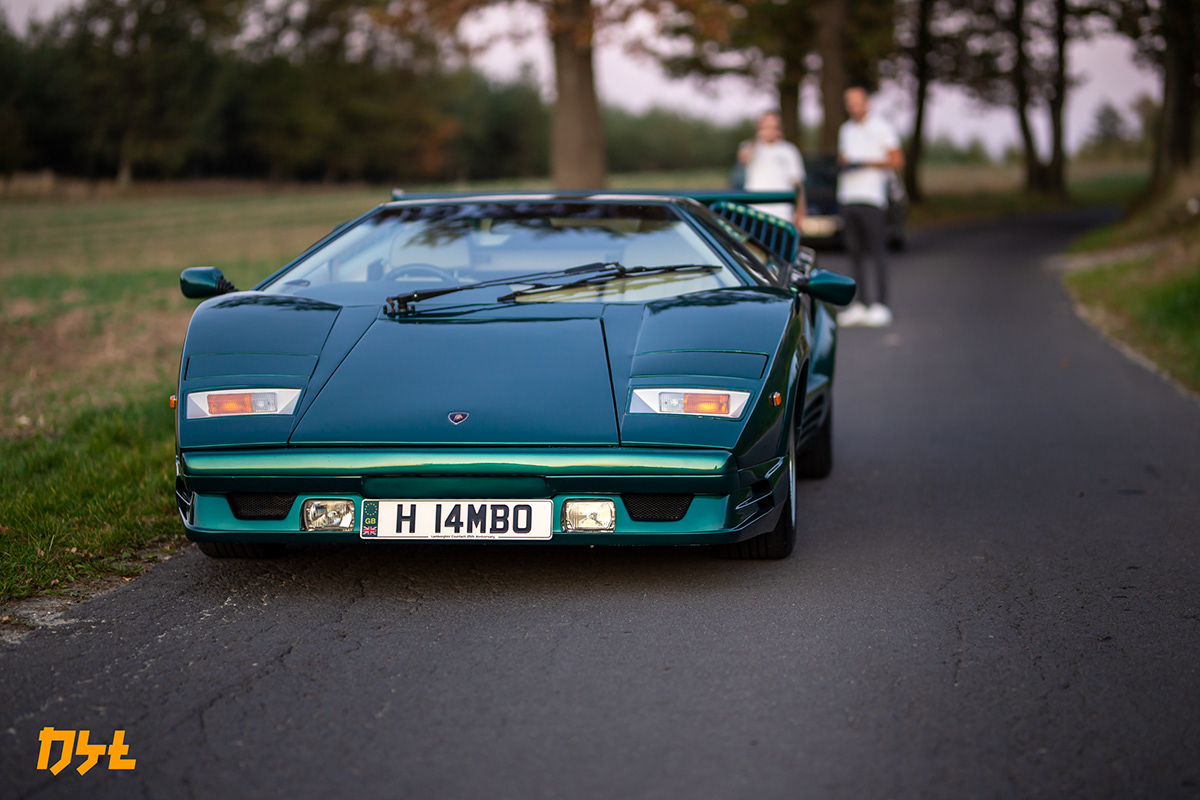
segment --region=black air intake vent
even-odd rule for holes
[[[675,494],[659,493],[653,494],[630,493],[621,495],[630,519],[640,522],[672,522],[681,520],[685,515],[693,498],[693,494]]]
[[[185,522],[190,521],[190,514],[195,495],[187,489],[181,476],[176,475],[175,488],[177,507],[179,513]]]
[[[266,493],[230,493],[227,497],[231,510],[236,518],[246,520],[281,520],[287,517],[296,498],[296,494]]]

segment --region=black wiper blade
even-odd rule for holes
[[[719,270],[723,267],[716,265],[683,264],[654,267],[642,266],[629,267],[619,266],[614,269],[597,274],[593,274],[579,280],[565,283],[551,284],[536,283],[498,298],[497,302],[507,302],[525,295],[562,290],[600,284],[625,277],[676,272]],[[510,279],[509,283],[520,282],[515,279]]]
[[[389,316],[413,312],[412,305],[423,300],[430,299],[466,290],[492,287],[534,280],[542,280],[557,277],[567,277],[572,275],[597,272],[619,265],[614,262],[593,262],[558,270],[508,277],[475,283],[459,285],[442,289],[418,290],[406,294],[385,298],[384,310]]]

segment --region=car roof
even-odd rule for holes
[[[401,189],[392,189],[392,205],[468,202],[523,202],[536,201],[545,202],[568,201],[595,202],[680,203],[698,202],[706,204],[723,200],[746,203],[792,202],[795,198],[794,192],[748,192],[736,190],[604,190],[477,191],[409,193]]]

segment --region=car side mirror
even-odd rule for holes
[[[194,299],[201,299],[215,296],[237,290],[233,284],[223,277],[223,273],[215,267],[194,267],[183,270],[180,275],[180,287],[182,294],[186,297]]]
[[[815,269],[806,275],[801,275],[794,280],[793,285],[798,290],[806,293],[818,300],[840,306],[847,306],[853,299],[856,292],[856,285],[853,279],[843,275],[819,269]]]

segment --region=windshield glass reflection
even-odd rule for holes
[[[263,290],[269,293],[301,296],[343,304],[380,301],[389,296],[420,290],[436,290],[565,269],[596,262],[635,267],[663,267],[683,264],[713,266],[719,269],[629,277],[561,291],[520,297],[517,302],[591,301],[612,302],[644,301],[741,284],[703,238],[669,206],[605,203],[527,202],[451,204],[391,207],[369,217],[292,267]],[[450,296],[429,302],[488,302],[523,287],[520,281]]]

